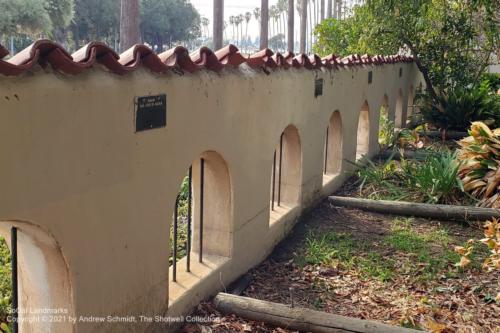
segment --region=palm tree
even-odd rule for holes
[[[241,23],[240,30],[241,28],[240,35],[241,40],[240,47],[243,47],[243,23],[245,20],[245,16],[242,14],[241,14],[238,16],[239,20],[240,25]]]
[[[256,7],[255,9],[254,7],[253,14],[254,16],[257,21],[260,22],[261,13],[260,8]]]
[[[289,0],[278,0],[277,7],[279,12],[279,16],[281,29],[280,29],[285,37],[285,41],[286,41],[287,31],[286,25],[287,17],[288,4]]]
[[[270,36],[271,39],[276,33],[275,19],[276,15],[276,8],[274,5],[269,8],[269,20],[271,23],[271,27],[269,36]]]
[[[240,22],[239,20],[239,16],[235,16],[234,20],[236,28],[236,45],[239,45],[239,26]]]
[[[120,48],[121,52],[125,51],[134,45],[140,43],[139,16],[139,0],[121,0],[120,29]]]
[[[227,33],[227,27],[228,23],[225,19],[224,21],[224,40],[226,41],[228,40]]]
[[[260,15],[261,19],[260,23],[260,49],[264,49],[268,47],[268,38],[269,16],[269,11],[268,0],[261,0],[261,6]]]
[[[248,50],[248,37],[249,39],[248,32],[248,26],[250,21],[252,17],[252,13],[250,12],[246,12],[245,15],[246,28],[245,39],[245,45]]]
[[[235,37],[235,28],[234,30],[235,24],[235,18],[234,16],[230,16],[229,19],[230,24],[232,27],[232,39],[234,43]]]
[[[202,17],[201,20],[201,24],[203,28],[203,34],[205,34],[204,38],[209,38],[210,34],[209,29],[209,19],[205,17]]]

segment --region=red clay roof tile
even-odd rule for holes
[[[0,74],[8,76],[15,76],[34,69],[37,65],[43,68],[49,64],[55,70],[74,75],[97,64],[104,66],[109,71],[116,74],[123,75],[143,66],[154,72],[161,73],[174,69],[192,72],[203,69],[219,72],[226,66],[236,67],[244,63],[253,67],[267,67],[272,69],[279,68],[287,69],[291,67],[308,69],[333,68],[366,64],[380,65],[385,63],[412,62],[413,58],[406,56],[371,56],[366,54],[362,56],[355,54],[341,59],[333,54],[323,58],[316,55],[295,54],[287,52],[283,54],[278,53],[274,54],[270,49],[265,49],[246,57],[241,54],[236,46],[229,45],[215,52],[205,46],[190,54],[187,49],[181,46],[176,47],[159,54],[154,53],[152,49],[144,45],[136,45],[119,55],[105,44],[98,42],[92,42],[84,46],[71,55],[58,44],[48,40],[39,40],[7,60],[3,60],[9,53],[7,49],[0,44]]]

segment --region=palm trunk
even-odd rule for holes
[[[294,0],[289,0],[288,3],[288,39],[287,44],[289,53],[290,52],[294,52]]]
[[[215,50],[221,49],[223,45],[223,36],[224,14],[224,0],[214,0],[213,11],[214,9],[213,30],[213,45]]]
[[[306,39],[307,19],[307,0],[300,0],[302,4],[301,9],[301,13],[300,18],[301,22],[300,29],[300,52],[302,53],[306,53]]]
[[[268,48],[268,36],[269,30],[268,32],[269,22],[269,11],[268,0],[261,0],[261,16],[260,37],[260,49],[263,49]]]
[[[246,27],[245,40],[245,48],[248,49],[248,20],[246,23]]]
[[[120,48],[121,52],[125,51],[134,45],[140,43],[139,18],[139,0],[121,0],[120,32]]]
[[[311,49],[312,41],[312,32],[313,18],[314,14],[313,11],[313,7],[310,1],[307,2],[310,4],[308,12],[309,12],[309,29],[307,35],[309,37],[308,40],[308,54]]]

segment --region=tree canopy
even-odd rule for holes
[[[169,43],[172,41],[188,40],[199,36],[201,32],[200,28],[201,22],[200,15],[190,2],[186,0],[141,0],[141,33],[144,40],[151,45],[159,47],[161,49],[165,43]]]
[[[317,26],[314,32],[319,41],[314,45],[314,52],[322,55],[333,54],[341,56],[345,56],[356,53],[365,54],[395,54],[398,50],[398,44],[393,39],[373,38],[372,33],[372,22],[376,19],[367,6],[356,6],[353,11],[353,15],[341,20],[333,18],[327,19]]]
[[[0,0],[0,8],[3,8],[0,12],[0,34],[5,35],[18,33],[33,34],[50,31],[52,24],[50,15],[48,10],[49,4],[46,0]]]
[[[458,86],[464,87],[477,85],[492,53],[499,49],[499,20],[500,6],[498,0],[415,0],[411,1],[389,0],[369,0],[365,6],[355,8],[353,16],[342,22],[335,20],[327,20],[315,30],[319,38],[316,50],[321,53],[336,53],[342,55],[353,53],[392,54],[399,50],[411,53],[426,82],[428,93],[433,100],[437,101],[437,96],[442,95]]]
[[[8,37],[12,38],[16,50],[25,47],[34,40],[38,38],[51,38],[71,49],[75,49],[90,41],[102,41],[116,48],[119,38],[120,0],[0,0],[0,38],[4,39]],[[188,0],[140,0],[140,6],[141,36],[143,41],[161,50],[166,43],[184,41],[200,36],[201,20],[198,12]]]

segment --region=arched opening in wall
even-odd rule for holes
[[[171,280],[183,285],[183,289],[176,292],[181,292],[186,289],[185,274],[200,271],[200,263],[206,268],[208,262],[215,262],[214,257],[231,257],[231,236],[232,232],[231,219],[232,204],[230,175],[225,161],[219,154],[213,151],[207,151],[194,161],[187,171],[181,183],[179,192],[173,205],[174,209],[170,231],[170,255],[169,259]]]
[[[361,108],[358,121],[357,134],[356,159],[357,160],[361,159],[365,155],[369,152],[370,136],[370,129],[369,110],[369,106],[366,100]]]
[[[73,332],[75,327],[68,321],[55,321],[43,320],[47,313],[37,313],[33,311],[48,309],[62,309],[66,312],[62,314],[66,319],[70,316],[74,316],[74,309],[72,299],[72,290],[67,263],[58,244],[52,236],[37,226],[31,223],[18,221],[0,221],[0,236],[6,241],[0,242],[0,259],[2,266],[0,273],[0,285],[2,296],[7,296],[7,303],[0,304],[0,322],[4,322],[5,316],[10,310],[11,319],[17,313],[18,328],[11,331],[26,332]],[[10,322],[11,328],[15,328],[15,324]]]
[[[281,216],[293,208],[299,205],[300,201],[301,177],[301,162],[302,158],[300,137],[297,128],[290,124],[282,133],[274,151],[272,170],[271,191],[271,223],[275,222]]]
[[[379,116],[379,126],[378,141],[381,148],[384,148],[389,146],[393,143],[394,139],[394,121],[390,120],[389,100],[386,94],[383,97],[380,109]]]
[[[422,121],[422,117],[418,103],[418,98],[416,98],[417,94],[420,94],[422,89],[422,84],[420,83],[418,90],[414,90],[413,86],[410,86],[409,92],[408,95],[408,107],[407,111],[408,117],[407,115],[408,120],[407,122],[410,126],[414,127],[421,123]]]
[[[411,122],[413,114],[414,114],[414,90],[412,85],[411,85],[408,92],[408,96],[407,115],[407,120]]]
[[[399,90],[396,102],[395,115],[395,125],[397,128],[401,128],[405,125],[403,117],[403,95],[401,90]]]
[[[328,126],[326,130],[324,153],[323,182],[324,184],[333,178],[333,176],[337,175],[341,172],[342,164],[342,148],[343,144],[342,135],[342,122],[340,113],[338,110],[333,112],[332,116],[330,118]]]

